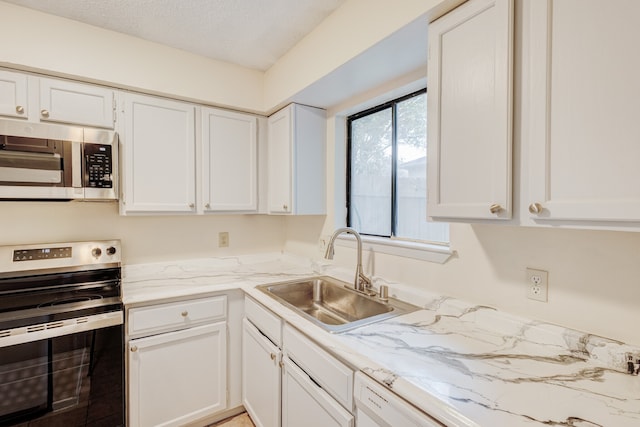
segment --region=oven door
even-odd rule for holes
[[[123,331],[122,324],[92,329],[0,347],[0,426],[16,426],[36,419],[42,425],[80,426],[95,425],[124,426],[123,373]],[[47,331],[35,331],[35,336]]]

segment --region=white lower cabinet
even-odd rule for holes
[[[211,419],[224,414],[226,410],[240,407],[240,401],[235,396],[233,384],[237,369],[234,361],[228,358],[228,348],[240,354],[240,343],[229,339],[228,328],[232,327],[239,336],[239,328],[235,330],[235,296],[231,294],[131,308],[127,312],[127,355],[128,425],[135,427],[158,426],[182,426],[194,422],[198,425],[207,425]]]
[[[276,427],[280,425],[280,415],[281,401],[280,397],[281,381],[281,353],[279,348],[275,345],[250,322],[244,318],[243,325],[243,348],[242,352],[243,392],[243,404],[257,427]]]
[[[250,298],[245,298],[245,316],[243,331],[243,404],[257,427],[326,427],[331,426],[354,427],[353,404],[353,371],[294,328],[282,322],[280,318]]]
[[[353,427],[354,416],[341,406],[307,374],[288,358],[284,362],[282,397],[282,427],[296,427],[300,426],[311,427]]]
[[[226,322],[221,322],[216,324],[203,326],[129,341],[130,421],[131,426],[180,426],[226,408]]]

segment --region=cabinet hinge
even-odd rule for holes
[[[113,123],[115,124],[117,120],[117,103],[115,97],[112,100],[112,107],[113,119]]]

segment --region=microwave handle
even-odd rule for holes
[[[71,146],[72,152],[72,161],[73,165],[72,170],[72,181],[71,186],[74,188],[81,188],[83,184],[82,182],[82,178],[84,163],[82,156],[82,142],[73,141]]]

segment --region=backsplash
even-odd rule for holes
[[[565,359],[589,361],[603,368],[628,373],[628,356],[631,355],[637,371],[640,357],[640,348],[619,341],[545,322],[523,318],[489,306],[473,304],[460,299],[436,294],[429,291],[416,290],[416,288],[374,277],[374,286],[389,285],[389,295],[412,303],[433,312],[433,324],[429,326],[431,330],[437,329],[437,323],[443,323],[442,330],[449,330],[448,319],[455,319],[456,329],[463,325],[468,325],[470,335],[477,337],[479,332],[483,334],[484,339],[504,348],[509,340],[513,341],[513,350],[534,347],[539,352],[545,347],[549,354],[562,354]],[[316,261],[313,268],[320,274],[330,275],[348,282],[353,280],[352,273],[342,268],[335,267],[323,261]],[[546,357],[545,352],[540,352],[537,357]]]

